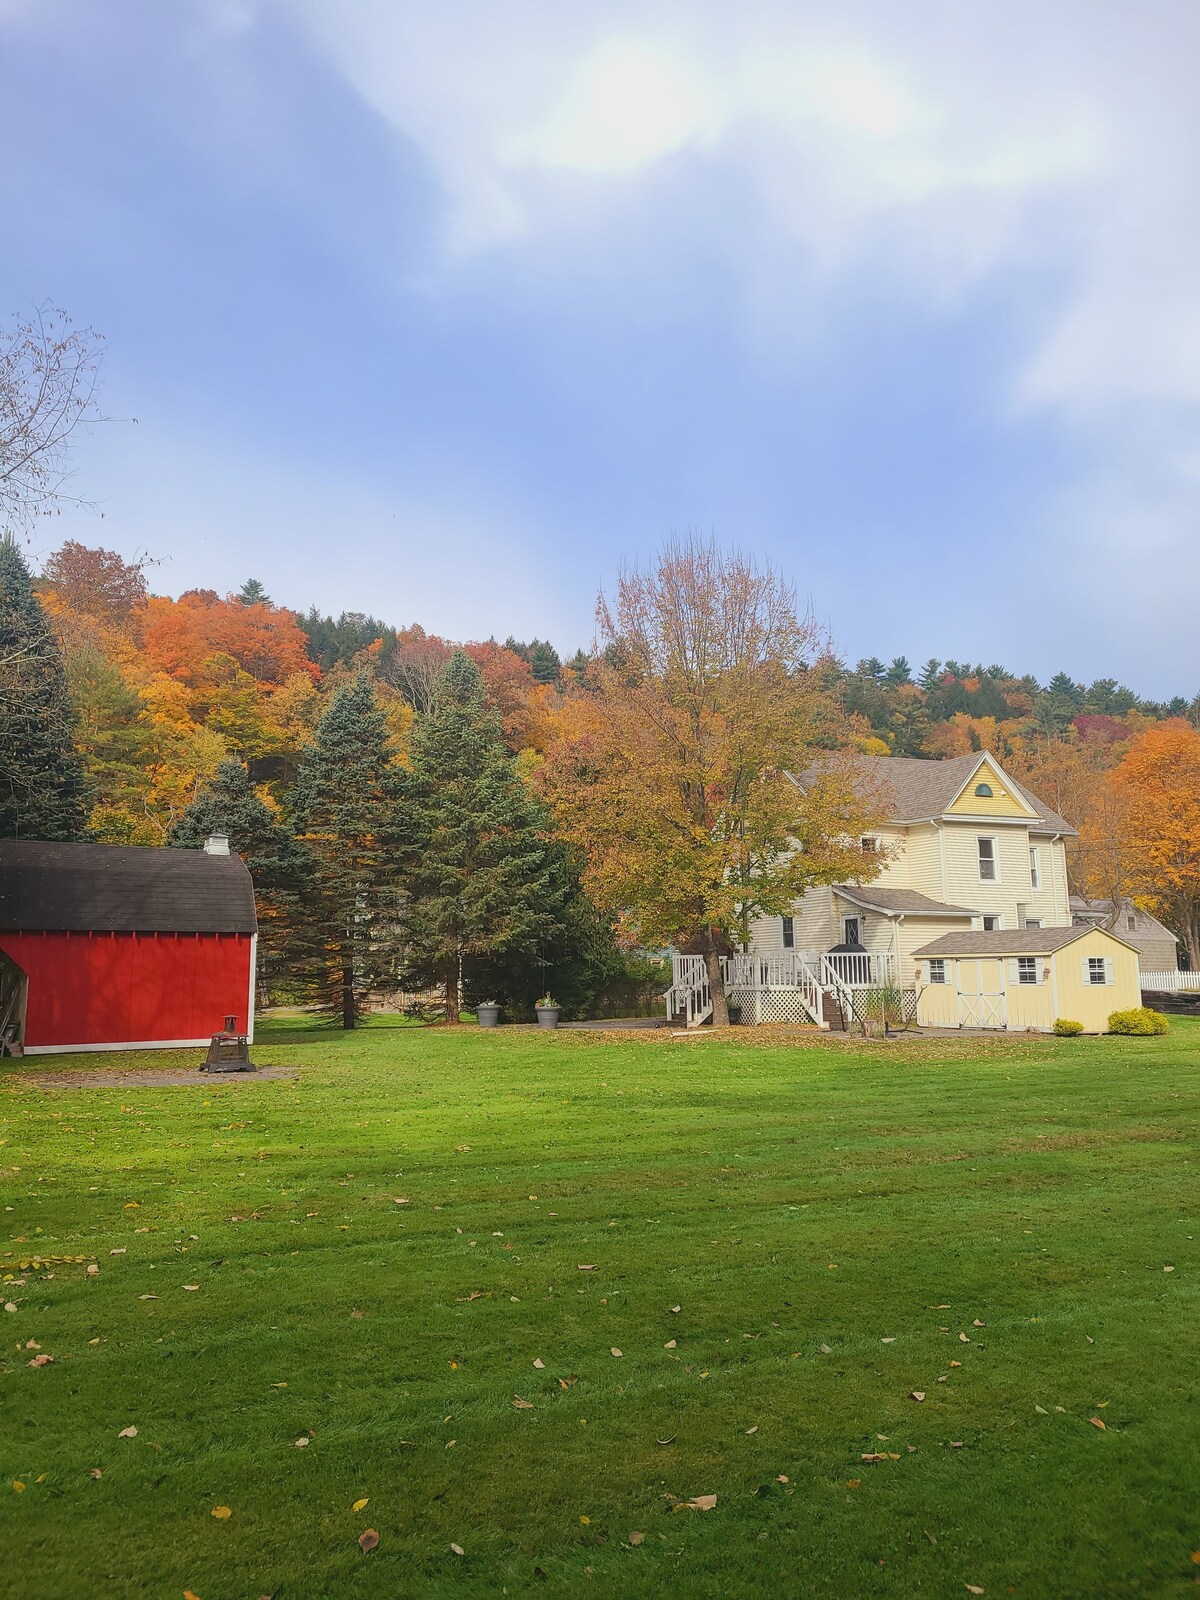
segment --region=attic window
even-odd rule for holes
[[[993,791],[990,785],[985,782],[981,782],[975,788],[974,792],[977,797],[989,798],[993,796]]]

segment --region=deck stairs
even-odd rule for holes
[[[739,1009],[744,1023],[789,1022],[843,1030],[856,1015],[854,991],[888,980],[890,958],[864,955],[860,967],[847,967],[847,957],[818,955],[792,951],[774,955],[742,951],[720,958],[729,1003]],[[676,955],[672,959],[672,984],[664,996],[668,1018],[673,1025],[691,1030],[711,1020],[713,1008],[706,963],[702,955]]]

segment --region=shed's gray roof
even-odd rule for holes
[[[973,752],[967,755],[942,760],[900,757],[856,756],[853,761],[866,782],[884,789],[890,793],[889,817],[894,822],[916,821],[942,816],[983,758],[1003,769],[998,759],[983,752]],[[1029,824],[1032,832],[1075,835],[1072,825],[1005,773],[1014,790],[1028,803],[1036,814]],[[811,772],[803,775],[802,783],[811,776]]]
[[[210,855],[202,850],[0,839],[0,930],[20,931],[165,932],[190,933],[254,933],[257,928],[253,887],[249,872],[238,855]]]
[[[1105,930],[1075,925],[1067,927],[1029,928],[1012,930],[968,931],[943,935],[913,953],[915,957],[968,956],[1049,955],[1079,939],[1099,932],[1132,949],[1126,940]]]
[[[866,885],[834,884],[833,888],[838,895],[865,909],[875,910],[887,914],[954,918],[958,917],[969,918],[977,914],[969,908],[943,903],[911,889]]]

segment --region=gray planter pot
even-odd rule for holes
[[[480,1005],[477,1009],[477,1017],[479,1025],[485,1028],[496,1027],[499,1023],[500,1009],[499,1005]]]
[[[560,1008],[556,1007],[536,1007],[539,1027],[554,1029],[559,1026]]]

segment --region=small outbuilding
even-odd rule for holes
[[[253,886],[246,866],[219,835],[200,850],[0,840],[0,1037],[30,1053],[204,1045],[234,1017],[234,1031],[253,1036],[257,928]]]
[[[1092,926],[1075,926],[947,933],[914,952],[918,965],[917,1021],[924,1027],[1051,1031],[1059,1018],[1078,1021],[1086,1033],[1104,1033],[1112,1012],[1140,1007],[1141,997],[1137,949],[1112,932]]]

